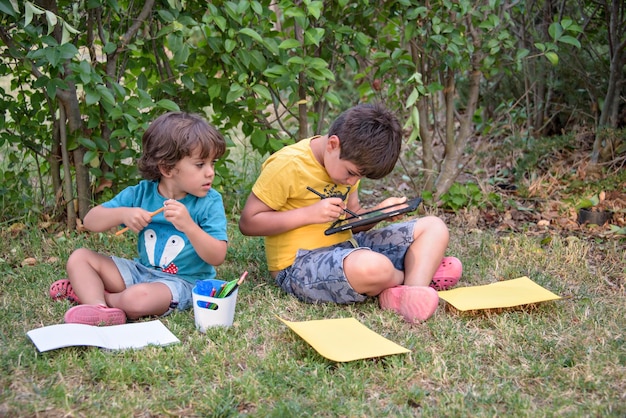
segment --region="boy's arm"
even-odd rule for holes
[[[189,229],[184,232],[187,236],[189,240],[199,257],[209,264],[215,266],[221,265],[225,261],[228,245],[226,241],[219,240],[215,238],[202,229],[201,227],[194,223]]]
[[[343,213],[342,206],[342,200],[339,198],[330,198],[322,199],[312,205],[286,211],[276,211],[267,205],[257,197],[254,193],[250,194],[242,211],[239,223],[239,227],[242,234],[252,236],[268,236],[275,235],[307,225],[318,223],[327,223],[336,220]]]
[[[225,259],[228,245],[226,241],[216,239],[200,227],[191,217],[185,205],[175,200],[169,200],[165,202],[164,218],[173,224],[175,228],[185,234],[199,257],[209,264],[217,266],[223,263]]]
[[[86,229],[95,232],[103,232],[121,224],[125,224],[132,231],[137,232],[144,228],[151,220],[151,212],[137,207],[123,207],[109,208],[99,205],[89,211],[83,220],[83,224]]]

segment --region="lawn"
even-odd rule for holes
[[[161,320],[180,340],[180,344],[124,352],[108,351],[92,347],[74,347],[39,353],[25,334],[29,329],[61,322],[69,302],[52,302],[47,295],[49,283],[64,276],[64,262],[73,249],[84,246],[107,253],[134,256],[134,235],[60,233],[47,230],[48,224],[35,228],[7,227],[1,232],[0,255],[2,310],[0,314],[2,353],[0,416],[152,417],[159,416],[214,417],[241,416],[285,417],[318,416],[366,417],[383,416],[533,416],[626,416],[625,276],[626,264],[623,240],[590,238],[579,234],[564,235],[508,233],[451,226],[452,237],[449,253],[462,259],[465,271],[460,286],[479,285],[525,276],[564,298],[560,300],[514,308],[484,311],[459,312],[442,301],[435,315],[423,324],[409,325],[391,312],[381,311],[374,300],[349,306],[303,304],[281,292],[270,280],[264,263],[261,239],[241,236],[232,221],[230,233],[231,241],[227,263],[219,267],[218,275],[225,280],[235,279],[246,269],[250,274],[239,292],[233,327],[209,329],[205,335],[195,330],[192,310],[173,314]],[[328,361],[275,317],[293,321],[353,317],[377,333],[409,349],[410,353],[343,363]]]

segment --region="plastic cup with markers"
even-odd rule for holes
[[[246,270],[240,278],[228,282],[215,279],[198,281],[193,289],[193,299],[194,317],[196,328],[201,332],[205,332],[208,328],[217,326],[226,327],[231,327],[234,320],[234,316],[239,286],[243,283],[248,273]]]

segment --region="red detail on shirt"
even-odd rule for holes
[[[166,268],[162,269],[163,272],[173,274],[177,274],[178,270],[178,268],[175,264],[171,263]]]

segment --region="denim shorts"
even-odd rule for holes
[[[172,299],[170,304],[170,308],[164,315],[170,314],[173,309],[185,310],[192,306],[192,290],[195,285],[175,275],[158,270],[150,269],[135,261],[114,256],[111,256],[119,271],[124,281],[127,288],[133,285],[143,283],[152,283],[157,282],[165,284],[169,289],[172,295]]]
[[[354,235],[352,240],[326,247],[310,250],[298,250],[294,263],[289,267],[280,271],[275,279],[278,286],[288,293],[293,295],[303,302],[314,303],[321,303],[332,302],[342,304],[362,302],[368,299],[367,295],[357,293],[351,286],[345,276],[343,268],[343,261],[352,251],[367,249],[384,255],[390,259],[396,269],[404,271],[404,258],[409,247],[414,241],[413,235],[415,220],[401,223],[394,223],[382,228],[361,232]]]

